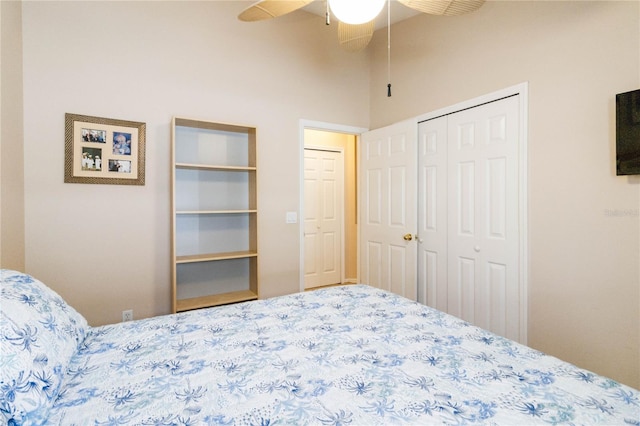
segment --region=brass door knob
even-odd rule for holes
[[[414,238],[413,237],[411,233],[408,233],[404,235],[403,238],[406,241],[410,241]]]

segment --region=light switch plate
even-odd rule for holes
[[[286,223],[290,224],[297,223],[297,212],[286,212]]]

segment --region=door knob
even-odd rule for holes
[[[413,237],[411,233],[408,233],[404,235],[403,238],[406,241],[410,241],[414,238]]]
[[[474,251],[479,252],[480,252],[481,249],[480,246],[476,245],[475,247],[474,245]]]

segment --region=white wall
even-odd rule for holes
[[[1,36],[0,59],[0,120],[2,124],[0,130],[0,201],[0,265],[4,268],[23,270],[25,265],[24,182],[23,125],[22,78],[22,60],[21,3],[2,1],[0,5],[0,32]]]
[[[297,225],[285,225],[285,212],[299,209],[299,119],[304,119],[366,127],[368,123],[368,58],[366,53],[350,54],[337,49],[336,25],[326,29],[323,18],[303,12],[266,22],[242,23],[235,17],[249,2],[23,2],[26,270],[56,289],[94,325],[119,321],[123,309],[133,309],[136,319],[170,311],[169,192],[170,167],[169,148],[171,116],[176,115],[257,126],[258,135],[259,278],[262,298],[299,290],[299,234]],[[65,112],[146,122],[146,186],[63,184]]]
[[[518,2],[488,2],[475,13],[458,17],[417,16],[392,27],[392,98],[386,98],[387,60],[386,31],[374,34],[371,85],[371,129],[425,113],[526,81],[529,85],[529,345],[640,389],[640,177],[615,177],[615,94],[640,88],[640,3],[607,1]]]

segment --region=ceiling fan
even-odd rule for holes
[[[391,0],[326,0],[326,25],[330,24],[330,11],[338,19],[338,37],[340,45],[348,51],[358,51],[364,49],[372,38],[375,27],[375,18],[381,11],[385,3],[389,3]],[[453,16],[471,12],[481,7],[485,0],[393,0],[418,12],[444,16]],[[238,16],[241,21],[250,22],[275,18],[287,14],[311,4],[315,0],[259,0],[242,11]]]

